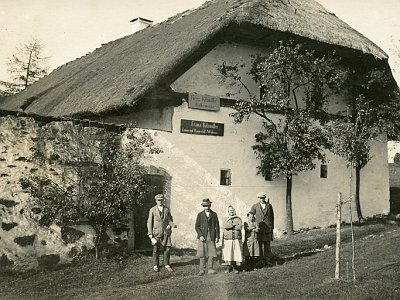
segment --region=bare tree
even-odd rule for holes
[[[8,71],[11,75],[12,83],[11,83],[14,87],[18,87],[17,91],[24,89],[29,85],[48,74],[48,67],[47,65],[48,57],[44,57],[43,54],[44,45],[39,39],[33,38],[32,40],[20,47],[16,48],[16,53],[9,58],[7,63]]]

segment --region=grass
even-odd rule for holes
[[[152,272],[150,256],[136,254],[128,257],[98,260],[90,256],[84,257],[70,265],[64,266],[52,271],[33,271],[26,273],[14,273],[0,274],[0,299],[178,299],[201,298],[218,299],[382,299],[400,299],[400,254],[398,248],[400,244],[400,230],[398,225],[377,223],[354,226],[356,239],[356,282],[347,279],[346,261],[351,262],[350,228],[345,226],[342,233],[343,246],[342,251],[342,279],[338,281],[334,280],[334,246],[325,251],[309,256],[314,249],[335,244],[335,228],[311,230],[295,235],[294,239],[273,241],[273,253],[284,258],[285,263],[269,268],[265,268],[237,275],[223,273],[225,266],[217,265],[218,275],[197,276],[198,262],[192,249],[175,250],[172,257],[173,273],[168,273],[165,269],[158,273]],[[348,279],[352,277],[350,267]]]

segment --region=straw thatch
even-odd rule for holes
[[[29,113],[57,116],[103,114],[132,107],[142,97],[161,84],[168,86],[171,74],[179,67],[184,71],[187,60],[205,53],[204,46],[221,33],[228,33],[230,29],[245,24],[268,30],[287,33],[332,45],[348,48],[371,55],[379,60],[387,60],[387,55],[377,46],[313,0],[212,0],[194,10],[184,12],[154,26],[104,45],[87,55],[60,67],[19,94],[7,98],[0,103],[0,109],[17,110],[23,109]]]

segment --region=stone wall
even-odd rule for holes
[[[34,268],[51,268],[58,264],[69,262],[83,251],[94,247],[93,239],[94,233],[92,229],[84,225],[80,225],[63,228],[53,225],[46,227],[39,226],[37,221],[40,217],[41,209],[35,206],[30,196],[20,183],[21,178],[27,178],[33,174],[37,175],[44,174],[54,181],[62,182],[66,172],[72,172],[57,163],[57,157],[71,155],[68,151],[63,150],[63,143],[54,138],[54,132],[68,141],[68,130],[64,130],[66,126],[71,126],[72,122],[54,122],[39,126],[33,118],[7,116],[0,118],[0,218],[1,222],[0,235],[0,270],[14,269],[23,271]],[[41,153],[45,153],[45,157],[41,157]],[[94,134],[99,131],[94,129]]]

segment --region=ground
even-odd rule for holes
[[[312,230],[297,234],[293,240],[281,240],[273,241],[273,252],[283,259],[275,266],[238,274],[224,274],[225,266],[217,265],[218,274],[214,275],[198,276],[198,261],[191,250],[175,250],[172,258],[173,274],[163,269],[158,273],[152,272],[151,257],[144,255],[133,255],[96,261],[91,257],[82,258],[71,265],[60,267],[54,270],[34,271],[22,274],[14,274],[6,273],[0,274],[0,299],[192,299],[294,299],[400,299],[400,226],[396,223],[390,224],[379,222],[374,224],[355,226],[356,273],[356,281],[352,282],[353,276],[351,265],[352,253],[350,227],[346,226],[342,233],[341,280],[334,280],[335,262],[335,228]]]

